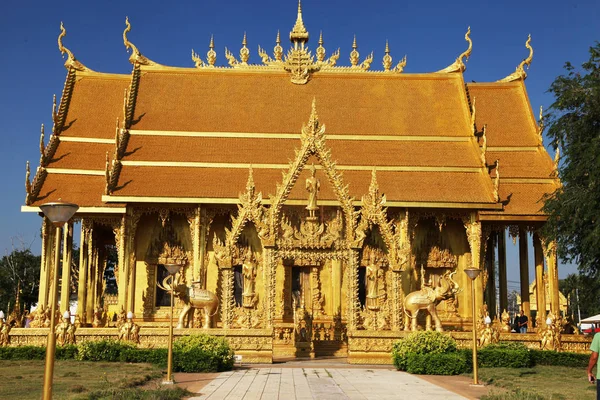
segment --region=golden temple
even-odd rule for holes
[[[404,73],[407,57],[394,61],[386,44],[381,70],[374,70],[379,61],[359,53],[356,38],[348,56],[351,66],[339,66],[340,50],[327,54],[322,33],[314,51],[310,51],[300,3],[287,50],[278,32],[272,54],[259,46],[260,64],[251,64],[246,34],[238,55],[226,48],[227,66],[218,66],[213,37],[205,58],[192,50],[193,68],[163,66],[144,56],[130,40],[134,32],[127,19],[123,38],[133,70],[129,76],[91,71],[62,44],[66,31],[61,25],[59,48],[66,57],[67,75],[59,104],[54,105],[52,136],[40,139],[40,164],[32,178],[27,168],[25,211],[39,212],[40,204],[61,199],[81,206],[64,235],[63,265],[71,265],[74,222],[81,222],[77,301],[78,334],[82,340],[119,336],[113,327],[104,277],[111,248],[116,250],[115,276],[118,289],[113,310],[133,312],[138,326],[135,336],[143,345],[165,345],[169,309],[164,264],[181,263],[175,307],[181,314],[176,336],[203,330],[227,337],[248,362],[268,362],[280,357],[346,356],[351,363],[389,363],[390,344],[414,327],[449,331],[463,345],[468,347],[472,300],[465,268],[483,268],[483,273],[475,280],[477,308],[498,318],[507,305],[505,230],[520,243],[522,306],[529,316],[528,236],[532,233],[537,282],[545,280],[548,289],[535,292],[538,310],[559,313],[558,276],[555,243],[545,241],[539,232],[547,217],[541,210],[544,197],[560,186],[553,161],[542,144],[542,126],[532,112],[524,82],[534,50],[527,39],[528,57],[506,78],[487,83],[465,83],[463,72],[472,49],[470,28],[465,35],[466,48],[449,67],[430,73]],[[48,305],[53,273],[53,229],[44,219],[39,305]],[[33,343],[36,329],[13,329],[14,343]],[[541,345],[538,336],[516,337],[503,330],[504,340],[526,340],[533,347]],[[207,293],[216,295],[219,304],[215,312],[205,306]],[[69,290],[61,292],[61,312],[69,302]],[[69,268],[62,269],[62,286],[72,279]],[[574,339],[570,350],[584,350],[587,344]]]

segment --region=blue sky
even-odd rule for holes
[[[34,172],[39,160],[38,146],[40,123],[51,126],[52,94],[60,96],[66,72],[56,42],[62,20],[67,30],[64,44],[82,62],[91,69],[104,72],[131,73],[131,68],[122,40],[125,16],[129,16],[132,26],[129,38],[146,57],[163,64],[192,67],[190,52],[193,48],[202,55],[206,53],[210,36],[214,33],[219,65],[225,63],[224,50],[225,45],[237,55],[243,34],[247,32],[252,62],[258,63],[257,45],[271,51],[279,29],[286,49],[286,40],[296,18],[296,0],[242,1],[225,1],[216,2],[196,1],[131,1],[58,2],[54,1],[5,1],[0,7],[0,28],[2,61],[0,65],[0,107],[2,143],[0,150],[3,195],[0,199],[0,253],[11,249],[11,238],[18,236],[34,242],[32,250],[39,253],[39,217],[19,212],[24,200],[25,161],[30,160]],[[535,53],[526,83],[532,106],[536,112],[542,104],[546,109],[554,100],[546,91],[567,60],[578,66],[588,58],[588,49],[600,36],[600,4],[599,0],[569,1],[491,2],[479,1],[457,2],[423,1],[419,2],[324,0],[303,0],[304,22],[311,35],[310,47],[315,49],[318,34],[322,29],[328,53],[341,47],[340,65],[346,65],[355,33],[362,58],[373,50],[375,54],[374,68],[380,69],[386,38],[396,61],[406,54],[409,61],[404,72],[425,72],[438,70],[452,63],[465,48],[464,33],[471,26],[473,45],[472,57],[467,64],[466,81],[493,81],[509,75],[527,54],[524,44],[528,34],[532,34],[532,43]],[[518,281],[516,252],[509,241],[509,280]],[[575,270],[572,266],[560,267],[560,277]]]

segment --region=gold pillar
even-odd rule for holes
[[[128,308],[127,300],[129,288],[129,277],[130,275],[128,258],[129,258],[128,250],[129,250],[127,245],[129,242],[127,235],[126,225],[127,221],[126,216],[122,216],[119,226],[113,228],[115,235],[115,241],[117,245],[118,255],[118,268],[119,272],[117,285],[118,289],[117,298],[117,306],[118,310],[123,310],[127,312],[132,310]]]
[[[546,318],[546,299],[544,275],[544,258],[541,240],[538,234],[534,232],[533,239],[534,256],[535,262],[536,284],[537,320],[542,322],[540,328],[544,325]]]
[[[87,256],[88,240],[88,229],[86,220],[82,219],[81,223],[80,240],[79,269],[78,294],[78,301],[77,312],[80,322],[85,325],[87,321],[88,316],[86,312],[87,294],[88,266],[87,262],[88,258]]]
[[[94,309],[94,290],[96,267],[94,263],[94,233],[93,226],[91,223],[88,228],[87,253],[87,270],[86,293],[86,300],[85,309],[88,320],[93,321]]]
[[[477,219],[477,214],[473,212],[471,215],[463,220],[466,231],[467,238],[471,252],[471,268],[477,269],[481,269],[482,259],[482,255],[485,254],[485,246],[487,239],[482,233],[482,225]],[[474,293],[475,299],[471,298],[471,302],[476,301],[477,306],[483,304],[483,290],[484,292],[482,274],[480,274],[473,282],[474,286]],[[478,315],[478,310],[474,310],[476,315]],[[476,321],[472,321],[473,325]]]
[[[73,223],[66,223],[63,229],[63,243],[62,266],[61,295],[60,306],[61,314],[69,310],[70,283],[73,242]]]
[[[529,319],[529,328],[531,329],[532,326],[531,319],[530,303],[529,288],[528,243],[527,231],[523,227],[519,227],[519,253],[520,275],[521,303],[521,308],[523,309],[524,313]]]
[[[200,269],[201,271],[201,260],[204,254],[201,243],[204,239],[200,231],[205,229],[201,228],[201,216],[202,210],[199,204],[194,213],[194,221],[192,229],[193,231],[192,237],[193,239],[192,247],[193,245],[193,269],[192,273],[193,281],[197,281],[201,280]]]
[[[358,251],[354,250],[349,250],[349,264],[346,269],[347,270],[349,286],[349,293],[347,293],[348,304],[347,327],[348,331],[358,330],[358,317],[359,313],[358,300],[358,263],[359,265],[358,256]]]
[[[230,329],[233,317],[234,309],[233,311],[234,303],[234,275],[231,266],[220,267],[221,289],[221,311],[222,329]]]
[[[331,276],[332,283],[331,288],[333,296],[333,311],[332,309],[334,315],[339,313],[341,309],[341,296],[342,274],[342,262],[338,259],[333,259],[332,262],[332,278]]]
[[[498,256],[499,292],[499,305],[500,313],[508,309],[508,298],[507,283],[506,260],[506,233],[503,227],[502,230],[498,232]]]
[[[199,279],[203,288],[207,289],[207,269],[205,264],[206,252],[206,235],[208,234],[209,226],[209,221],[206,214],[206,208],[199,205],[200,215],[200,262]]]
[[[51,246],[53,246],[53,241],[51,235],[54,229],[48,225],[48,219],[44,216],[42,220],[42,233],[41,231],[42,240],[40,278],[38,301],[38,307],[43,306],[48,306],[48,293],[50,274],[50,265],[48,261],[51,257]]]
[[[559,287],[558,284],[558,263],[556,251],[556,243],[552,241],[544,245],[544,253],[546,258],[546,262],[548,270],[548,283],[550,295],[550,299],[551,311],[556,315],[560,315]]]

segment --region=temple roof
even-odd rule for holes
[[[214,67],[212,39],[207,63],[193,53],[197,68],[164,67],[149,60],[126,38],[131,27],[128,21],[123,41],[132,51],[133,74],[129,75],[104,74],[88,70],[69,53],[67,81],[57,116],[58,126],[47,146],[33,181],[28,184],[28,207],[61,198],[88,207],[117,207],[138,202],[236,203],[245,186],[248,168],[252,165],[257,191],[273,195],[301,145],[301,128],[308,120],[311,101],[316,100],[319,123],[325,125],[324,143],[351,196],[359,200],[368,190],[372,168],[376,168],[381,192],[386,194],[389,206],[460,208],[479,209],[483,219],[511,219],[544,218],[540,210],[542,197],[557,187],[553,163],[539,139],[539,130],[532,112],[519,68],[502,82],[464,85],[463,72],[472,47],[469,30],[465,37],[470,46],[449,67],[437,73],[401,74],[406,58],[393,70],[390,59],[384,59],[384,71],[371,73],[369,57],[361,64],[352,60],[353,67],[335,67],[337,58],[325,60],[322,36],[315,61],[310,59],[303,35],[290,37],[295,46],[285,59],[276,46],[274,59],[263,57],[264,67],[244,63],[245,38],[240,61],[230,59],[231,68]],[[302,185],[296,185],[287,200],[298,204],[307,197]],[[318,197],[326,204],[335,204],[339,200],[326,184]],[[285,64],[290,56],[306,63],[308,76]]]

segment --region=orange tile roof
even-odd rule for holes
[[[46,178],[39,196],[31,206],[38,206],[44,203],[61,200],[77,204],[81,207],[121,207],[123,204],[111,203],[104,203],[101,198],[105,187],[105,176],[100,176],[82,175],[49,173]]]
[[[501,201],[507,202],[503,212],[489,211],[482,211],[482,214],[488,215],[519,216],[543,216],[544,214],[541,210],[543,206],[543,201],[544,195],[553,193],[556,187],[553,183],[543,183],[539,184],[533,183],[507,183],[501,184],[499,192]]]
[[[550,178],[553,170],[553,165],[545,150],[541,148],[538,148],[533,151],[488,151],[486,154],[488,164],[492,164],[498,158],[500,167],[500,177],[503,178]]]
[[[114,150],[114,144],[88,143],[62,141],[58,146],[55,154],[52,160],[48,163],[48,168],[82,169],[89,170],[105,170],[106,152],[108,152],[111,158]]]
[[[217,168],[162,167],[143,167],[131,166],[122,170],[120,184],[123,187],[114,194],[120,196],[168,197],[193,198],[237,198],[240,192],[244,191],[248,173],[247,169]],[[389,201],[426,202],[489,203],[494,203],[491,193],[489,178],[480,173],[418,172],[397,172],[379,171],[377,175],[381,193],[385,193]],[[344,183],[349,184],[350,194],[358,200],[367,193],[371,177],[371,171],[343,171]],[[257,191],[261,191],[265,197],[270,194],[275,194],[276,183],[281,181],[282,172],[278,169],[254,169],[254,178]],[[306,192],[303,182],[310,175],[306,168],[301,174],[289,197],[291,199],[306,199]],[[321,191],[318,197],[323,200],[337,200],[323,172],[318,170],[317,175],[321,182]]]

